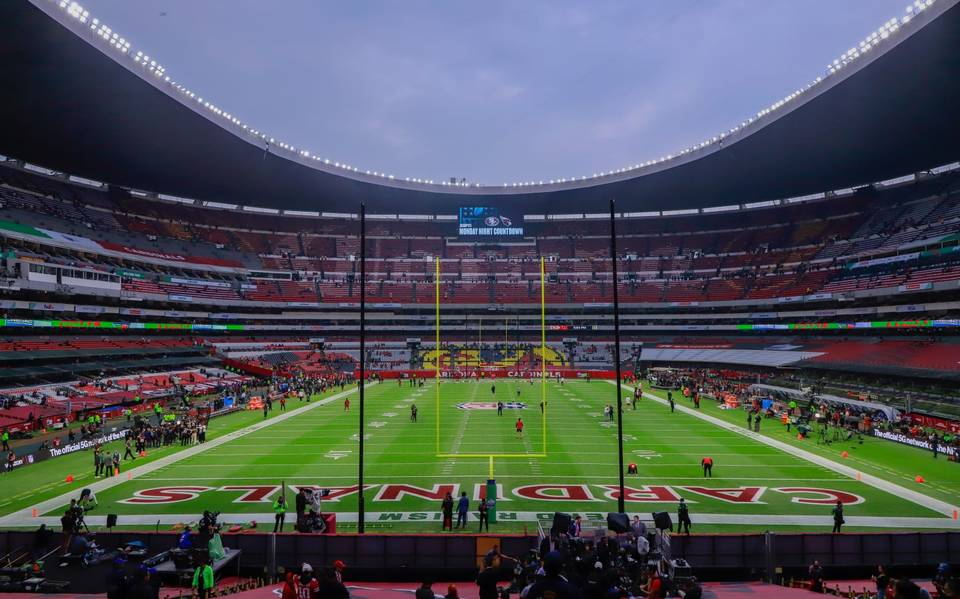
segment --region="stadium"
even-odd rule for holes
[[[943,597],[960,596],[960,519],[960,18],[957,0],[919,0],[833,61],[820,77],[726,131],[673,154],[589,176],[493,184],[402,177],[340,163],[271,137],[178,82],[156,60],[72,0],[10,0],[0,3],[3,129],[0,138],[0,423],[5,491],[0,503],[0,590],[130,597],[145,580],[164,581],[154,596],[234,594],[250,599],[307,590],[309,596],[381,597],[409,596],[424,578],[457,584],[460,597],[482,597],[498,585],[510,596],[551,596],[543,585],[614,586],[619,596],[663,596],[661,588],[693,597],[802,596],[815,592],[878,597],[877,565],[898,596],[913,597],[909,579]],[[299,582],[303,563],[315,564],[322,591]],[[209,561],[215,588],[189,581]]]

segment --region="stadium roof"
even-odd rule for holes
[[[779,106],[745,122],[716,141],[653,164],[596,178],[524,187],[454,187],[392,179],[328,165],[293,148],[280,147],[238,126],[220,108],[208,109],[156,69],[149,69],[110,42],[110,33],[76,12],[77,4],[55,0],[7,0],[0,3],[0,68],[5,93],[0,96],[0,153],[76,175],[116,185],[208,201],[286,209],[355,212],[362,199],[373,213],[451,212],[465,204],[511,207],[525,213],[598,212],[614,197],[623,211],[692,209],[794,197],[888,179],[960,159],[960,17],[960,0],[922,1],[924,8],[876,39],[876,45]]]

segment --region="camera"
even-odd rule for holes
[[[199,529],[202,531],[211,531],[217,527],[217,519],[220,515],[220,511],[211,512],[205,510],[199,522]]]

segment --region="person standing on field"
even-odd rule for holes
[[[467,516],[469,508],[469,501],[466,492],[461,492],[461,495],[458,501],[457,508],[457,528],[466,528],[467,524]]]
[[[678,507],[678,534],[684,531],[689,535],[690,531],[691,521],[688,507],[683,498],[681,498]]]
[[[285,514],[287,509],[285,497],[282,493],[273,503],[273,507],[275,514],[275,520],[274,533],[283,532],[283,528],[285,519]]]
[[[712,478],[713,459],[708,456],[702,459],[701,463],[703,470],[703,476]]]
[[[453,513],[453,500],[452,495],[448,492],[443,499],[441,504],[442,520],[442,530],[453,530],[452,511]]]
[[[842,501],[838,500],[835,506],[832,510],[832,514],[834,522],[832,533],[840,533],[842,525],[845,523],[843,511],[843,506]]]
[[[485,524],[487,532],[489,532],[489,519],[488,508],[487,503],[485,499],[481,498],[478,504],[479,522],[479,528],[478,532],[483,532]]]

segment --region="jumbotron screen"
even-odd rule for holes
[[[490,238],[517,237],[524,235],[522,226],[515,226],[513,218],[501,213],[497,207],[459,207],[459,237]]]

